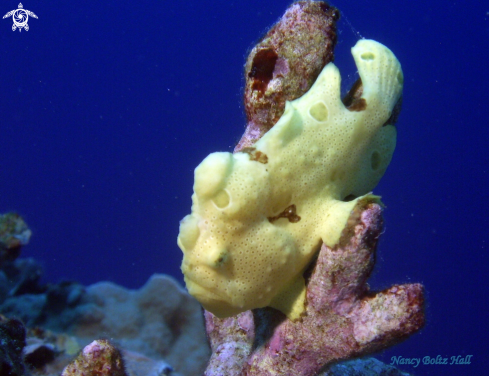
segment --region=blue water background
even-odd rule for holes
[[[40,19],[29,18],[30,31],[11,31],[11,18],[0,21],[0,212],[18,211],[33,229],[33,238],[22,254],[42,261],[46,271],[46,282],[70,278],[88,284],[107,279],[131,288],[138,288],[154,273],[169,273],[182,282],[180,270],[181,253],[176,244],[179,220],[190,212],[194,167],[212,151],[231,151],[243,131],[245,122],[242,103],[243,65],[249,49],[286,8],[288,1],[68,1],[50,2],[31,0],[24,2],[24,8],[33,11]],[[378,40],[392,49],[402,63],[405,79],[403,110],[398,124],[398,145],[390,167],[375,192],[384,198],[386,225],[371,286],[378,290],[396,283],[422,282],[426,287],[427,327],[406,342],[379,355],[387,363],[393,356],[412,357],[473,355],[470,365],[431,365],[400,367],[417,375],[487,375],[488,335],[488,260],[489,234],[488,119],[489,4],[482,2],[445,1],[413,2],[337,0],[334,4],[343,12],[335,60],[343,75],[344,90],[355,81],[355,68],[349,50],[360,36]],[[1,15],[18,6],[16,1],[2,1]]]

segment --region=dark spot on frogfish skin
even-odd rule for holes
[[[402,96],[401,96],[395,105],[388,120],[383,124],[383,126],[390,125],[395,125],[396,121],[397,122],[402,106]]]
[[[293,204],[285,208],[283,212],[282,212],[276,216],[272,217],[268,217],[269,222],[272,223],[277,220],[281,218],[286,218],[292,223],[296,223],[300,221],[301,217],[296,214],[296,206],[297,205]]]
[[[272,79],[275,66],[278,56],[276,52],[271,48],[266,48],[261,50],[260,50],[255,54],[250,72],[248,74],[249,78],[253,78],[252,88],[254,91],[258,91],[262,94],[264,94],[267,88],[269,81]]]
[[[367,103],[365,99],[364,98],[360,98],[360,99],[355,101],[349,106],[346,108],[350,111],[359,112],[365,110],[367,106]]]
[[[252,147],[246,147],[240,151],[246,153],[250,156],[250,160],[260,162],[258,163],[267,164],[268,162],[268,156],[260,151],[257,151],[256,148]]]
[[[363,85],[360,77],[354,84],[350,90],[342,100],[343,103],[348,110],[357,112],[365,110],[367,107],[367,103],[365,99],[361,97],[363,93]]]

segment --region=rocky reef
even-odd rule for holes
[[[107,340],[95,340],[86,346],[79,354],[63,371],[61,376],[91,375],[106,376],[127,376],[124,362],[122,354],[114,345]]]
[[[21,247],[28,243],[32,233],[19,214],[11,212],[0,215],[0,266],[2,266],[5,261],[10,261],[14,260],[19,256]]]
[[[0,336],[2,331],[10,335],[11,339],[4,341],[5,346],[0,346],[5,351],[5,364],[15,365],[20,371],[11,375],[23,375],[30,370],[40,375],[58,375],[83,347],[88,346],[76,363],[66,370],[64,375],[100,375],[94,371],[88,371],[90,363],[97,370],[101,361],[97,354],[118,352],[125,364],[124,371],[128,376],[195,375],[201,374],[210,356],[210,352],[205,333],[201,307],[172,277],[164,275],[153,275],[140,290],[130,290],[109,282],[101,282],[86,287],[74,282],[67,281],[46,285],[41,283],[42,269],[33,259],[18,259],[0,268],[0,276],[11,275],[14,281],[23,281],[32,270],[36,271],[36,278],[20,288],[18,283],[0,283],[2,289],[8,291],[0,301],[0,313],[9,318],[0,327]],[[94,340],[103,341],[110,338],[111,343],[99,342],[100,352],[94,352],[95,347],[90,345]],[[11,349],[21,349],[17,353]]]

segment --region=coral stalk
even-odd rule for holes
[[[299,1],[292,4],[286,11],[283,17],[275,24],[252,50],[249,55],[245,66],[245,82],[244,101],[248,124],[242,139],[235,148],[235,152],[251,146],[276,123],[283,113],[285,106],[285,102],[298,98],[308,91],[325,65],[334,59],[333,51],[336,44],[336,22],[340,16],[338,10],[321,1]]]

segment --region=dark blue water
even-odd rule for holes
[[[179,268],[181,253],[176,244],[179,220],[190,211],[194,167],[211,151],[231,151],[244,129],[242,102],[242,69],[248,49],[285,10],[287,1],[119,1],[49,2],[29,0],[22,5],[40,18],[29,18],[30,31],[12,31],[10,18],[0,22],[0,212],[15,210],[24,216],[34,234],[23,254],[43,261],[47,280],[74,279],[88,284],[107,279],[132,288],[140,287],[152,273],[163,272],[182,280]],[[489,200],[489,142],[488,119],[489,3],[453,1],[411,2],[339,0],[333,4],[343,12],[335,60],[347,85],[354,82],[355,69],[349,50],[360,36],[377,40],[391,48],[402,63],[405,79],[403,110],[398,125],[398,145],[391,165],[376,191],[386,204],[386,231],[380,245],[377,268],[371,282],[373,288],[382,289],[394,283],[423,282],[427,289],[427,326],[417,335],[380,356],[387,363],[392,356],[411,357],[473,355],[470,365],[436,365],[404,366],[404,370],[419,375],[487,375],[488,296]],[[15,1],[1,3],[1,15],[17,7]]]

